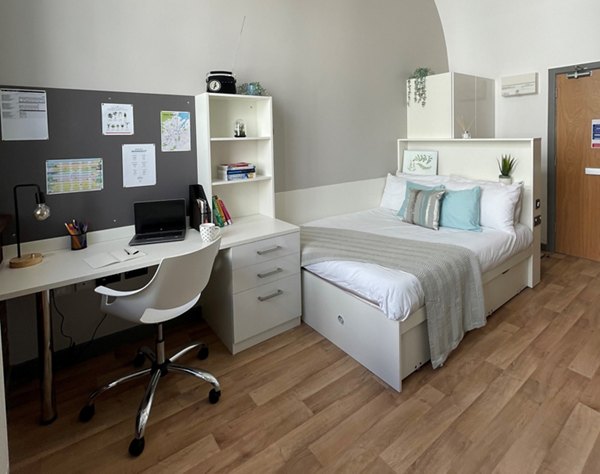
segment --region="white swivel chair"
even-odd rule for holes
[[[150,412],[156,387],[160,378],[170,372],[174,372],[191,375],[211,384],[213,388],[209,392],[209,403],[217,403],[221,393],[220,386],[216,378],[209,373],[174,363],[182,356],[190,351],[199,348],[198,358],[204,359],[209,355],[205,344],[197,343],[185,348],[167,360],[165,355],[162,323],[180,316],[195,305],[208,282],[220,243],[220,238],[191,253],[163,259],[151,281],[142,288],[132,291],[118,291],[100,285],[94,290],[102,295],[101,307],[103,311],[133,322],[157,325],[156,352],[142,347],[141,352],[151,360],[152,366],[120,378],[99,388],[90,395],[79,416],[81,421],[87,422],[94,416],[95,410],[94,400],[106,391],[121,384],[149,374],[150,379],[136,417],[135,437],[130,444],[129,451],[132,456],[139,456],[145,447],[144,433]]]

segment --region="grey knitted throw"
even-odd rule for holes
[[[339,260],[366,262],[400,270],[413,274],[420,282],[424,291],[431,361],[434,368],[441,366],[463,338],[465,332],[485,325],[486,319],[480,266],[476,256],[472,251],[459,246],[418,241],[384,236],[352,230],[305,226],[301,228],[301,264],[307,265],[324,261]]]

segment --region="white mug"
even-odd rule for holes
[[[210,242],[218,238],[220,232],[220,228],[213,223],[204,223],[199,225],[199,229],[201,240],[206,242]]]

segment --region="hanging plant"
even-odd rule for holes
[[[410,105],[411,93],[411,79],[414,79],[415,88],[414,93],[414,102],[419,103],[424,107],[426,103],[426,76],[433,74],[432,70],[428,68],[417,68],[409,78],[407,89],[408,105]]]

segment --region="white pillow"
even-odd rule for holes
[[[450,180],[450,176],[440,175],[416,175],[398,172],[396,174],[397,177],[403,178],[409,181],[429,186],[434,186],[444,184]]]
[[[380,203],[380,207],[391,209],[397,212],[400,208],[405,198],[406,190],[406,179],[398,177],[388,173],[384,189]]]
[[[458,190],[467,188],[476,185],[481,186],[481,203],[480,224],[482,226],[514,233],[515,216],[520,213],[521,192],[523,187],[522,183],[507,185],[492,181],[480,180],[474,180],[460,177],[452,176],[450,180],[446,185],[447,189],[452,190]]]

